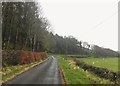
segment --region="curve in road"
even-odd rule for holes
[[[13,79],[5,83],[6,84],[61,84],[61,78],[58,67],[58,63],[57,59],[53,57],[49,57],[47,61],[42,63],[42,64],[39,65],[31,69],[26,72],[21,74]]]

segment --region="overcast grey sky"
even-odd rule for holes
[[[41,3],[44,16],[47,17],[50,22],[52,26],[53,31],[58,34],[62,36],[67,36],[71,35],[75,37],[79,40],[88,42],[90,44],[95,44],[101,46],[101,47],[110,48],[117,51],[118,49],[118,6],[117,8],[118,1],[116,0],[40,0]]]

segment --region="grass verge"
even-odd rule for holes
[[[75,85],[79,84],[77,85],[83,84],[81,85],[88,84],[90,85],[88,86],[93,86],[93,84],[107,84],[105,85],[109,84],[112,84],[112,82],[108,81],[110,80],[104,79],[99,77],[94,74],[91,73],[87,71],[84,71],[81,67],[80,69],[77,65],[76,67],[76,63],[71,59],[64,59],[64,56],[58,56],[59,60],[60,67],[61,67],[64,73],[65,77],[65,79],[69,85],[77,84]]]
[[[62,68],[65,75],[65,79],[67,82],[67,83],[71,85],[72,84],[91,84],[92,83],[87,77],[85,72],[83,71],[85,70],[74,68],[76,67],[72,66],[69,60],[64,60],[66,59],[62,58],[60,60],[59,58],[59,63],[61,68]]]

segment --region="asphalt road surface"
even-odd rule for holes
[[[26,72],[21,74],[13,79],[5,83],[6,84],[61,84],[61,79],[58,68],[58,64],[57,59],[53,57],[49,57],[47,61],[42,63],[42,64],[39,65],[31,69]]]

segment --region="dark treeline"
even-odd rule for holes
[[[2,48],[5,49],[10,49],[19,50],[23,49],[24,50],[37,51],[41,51],[46,50],[46,48],[48,45],[46,41],[47,40],[47,36],[48,32],[47,30],[49,26],[49,24],[45,17],[40,17],[43,15],[40,15],[37,5],[37,3],[33,2],[3,2],[2,5],[2,19],[3,17],[2,24],[2,41],[3,39]]]
[[[80,54],[85,55],[83,54],[89,55],[89,51],[88,50],[90,49],[86,48],[85,48],[81,45],[85,43],[83,42],[79,41],[75,38],[71,36],[67,37],[63,37],[56,34],[57,35],[52,35],[50,39],[51,39],[52,46],[50,50],[51,53],[64,54]]]
[[[67,54],[83,54],[85,53],[82,48],[82,42],[76,41],[78,40],[73,37],[64,37],[64,38],[56,34],[57,35],[53,35],[53,33],[48,31],[50,25],[47,19],[43,17],[42,16],[42,11],[38,9],[38,4],[34,2],[3,2],[2,5],[2,16],[3,20],[2,27],[2,46],[3,50],[7,49],[12,50],[21,50],[38,51],[47,51],[52,53]]]
[[[103,48],[96,45],[94,45],[93,48],[94,54],[92,54],[96,57],[119,57],[120,55],[120,53],[119,53],[107,48]]]
[[[71,36],[67,37],[63,37],[56,34],[55,35],[51,32],[49,31],[50,25],[49,20],[48,22],[47,18],[43,17],[42,12],[42,8],[41,10],[40,5],[38,9],[38,3],[34,2],[3,2],[2,5],[2,49],[5,50],[18,50],[35,51],[47,51],[51,53],[60,54],[76,54],[87,55],[92,56],[90,55],[103,56],[116,56],[116,54],[117,52],[109,50],[111,49],[106,49],[95,46],[94,48],[91,48],[91,45],[86,42],[79,41],[75,38]],[[102,51],[100,52],[98,54],[98,51]]]

